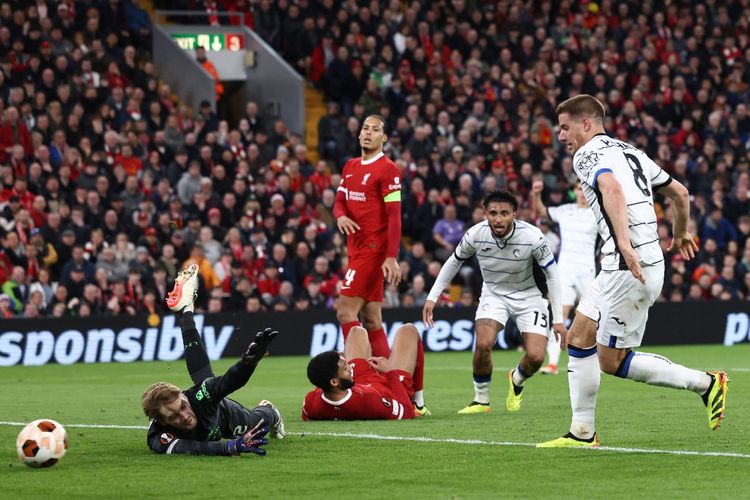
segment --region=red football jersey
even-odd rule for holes
[[[413,393],[411,386],[411,375],[404,371],[393,370],[384,375],[378,373],[363,359],[356,359],[351,362],[354,372],[355,385],[347,391],[347,395],[339,401],[333,401],[327,398],[321,389],[317,388],[307,394],[303,403],[302,420],[367,420],[372,419],[381,420],[390,419],[397,420],[415,418],[411,401]]]
[[[386,212],[386,202],[400,202],[401,190],[401,175],[396,165],[381,152],[370,160],[364,161],[360,158],[352,158],[344,166],[338,190],[344,193],[346,201],[346,215],[360,226],[360,230],[348,237],[347,246],[349,257],[358,253],[371,253],[386,254],[388,235],[388,218]]]

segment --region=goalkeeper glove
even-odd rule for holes
[[[255,339],[251,342],[242,356],[245,363],[249,365],[256,365],[266,353],[267,347],[279,332],[271,329],[272,328],[267,328],[264,330],[256,333]]]
[[[238,438],[231,440],[225,442],[227,452],[231,455],[237,456],[243,453],[253,453],[262,456],[266,455],[266,450],[260,447],[269,443],[264,437],[269,431],[269,427],[265,426],[262,419],[255,427]]]

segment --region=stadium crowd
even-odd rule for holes
[[[518,195],[519,217],[540,225],[554,247],[560,243],[549,220],[536,220],[529,203],[533,180],[544,181],[544,203],[551,206],[571,201],[575,178],[571,160],[556,139],[554,109],[560,100],[583,91],[597,96],[608,108],[606,127],[610,134],[639,146],[692,191],[692,232],[700,238],[700,255],[691,263],[670,254],[662,301],[750,299],[750,183],[748,85],[750,78],[750,8],[740,1],[602,2],[499,1],[369,2],[321,0],[155,1],[155,7],[205,10],[208,25],[223,22],[220,11],[245,12],[245,21],[328,97],[327,112],[318,125],[320,161],[312,163],[301,137],[289,132],[282,121],[261,116],[257,104],[248,101],[243,118],[233,125],[213,113],[207,102],[195,111],[176,100],[168,86],[160,82],[150,55],[150,19],[137,0],[0,2],[0,284],[0,317],[76,316],[161,313],[172,280],[185,263],[197,262],[202,276],[199,307],[208,312],[332,308],[346,263],[345,240],[336,230],[331,209],[341,167],[347,159],[359,155],[358,133],[362,119],[371,112],[385,116],[390,134],[386,152],[404,172],[402,284],[386,289],[386,307],[421,306],[441,266],[467,227],[482,219],[482,194],[501,187]],[[458,280],[458,307],[472,305],[480,274],[467,269]],[[671,206],[657,196],[660,238],[666,251],[670,242]]]

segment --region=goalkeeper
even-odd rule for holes
[[[191,265],[177,276],[174,288],[167,298],[167,304],[171,310],[179,313],[179,320],[185,347],[185,360],[194,386],[184,391],[169,383],[159,382],[152,385],[144,392],[142,399],[143,412],[151,419],[147,437],[149,448],[156,453],[206,455],[238,455],[243,453],[266,454],[262,446],[267,445],[266,434],[270,432],[270,436],[280,438],[284,436],[284,422],[277,408],[269,401],[261,401],[254,409],[248,409],[226,397],[245,385],[266,352],[266,348],[278,333],[269,328],[257,333],[240,360],[221,376],[214,376],[207,354],[202,346],[193,317],[193,305],[197,287],[198,265]]]

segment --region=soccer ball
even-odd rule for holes
[[[62,424],[50,419],[40,419],[27,424],[18,435],[16,444],[18,457],[26,465],[34,468],[51,467],[64,456],[68,448],[67,434]]]

